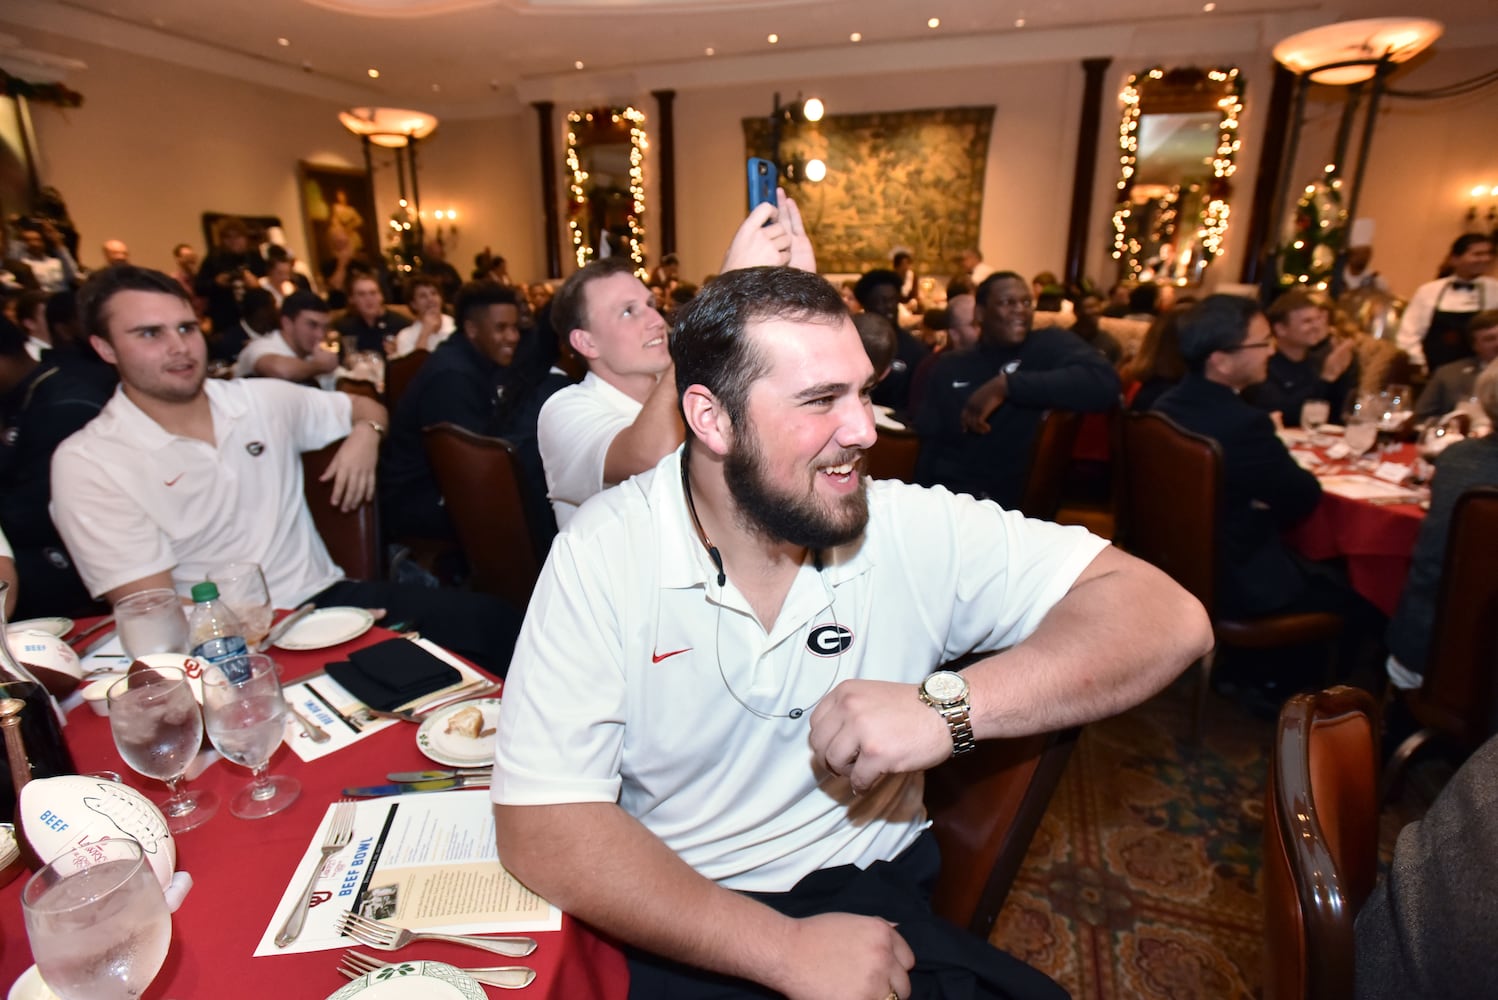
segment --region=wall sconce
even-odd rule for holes
[[[1464,233],[1489,233],[1498,231],[1498,184],[1492,185],[1477,185],[1469,191],[1469,206],[1465,216]],[[1482,213],[1481,208],[1486,203],[1486,213]]]
[[[770,131],[771,157],[782,177],[789,181],[796,182],[804,179],[815,183],[826,177],[826,164],[818,159],[807,160],[795,159],[788,162],[782,159],[782,144],[783,130],[786,125],[805,122],[814,123],[823,119],[826,107],[818,97],[803,98],[799,93],[793,102],[781,104],[780,94],[775,92],[772,111],[769,117]]]
[[[457,247],[459,232],[456,222],[457,214],[455,209],[449,208],[445,210],[440,209],[433,212],[433,216],[435,224],[432,228],[433,238],[445,251]]]

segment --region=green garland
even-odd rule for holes
[[[0,96],[24,99],[31,103],[48,104],[65,108],[79,108],[83,102],[83,95],[59,83],[33,83],[22,79],[0,69]]]

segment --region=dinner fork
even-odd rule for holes
[[[489,937],[474,935],[454,935],[430,932],[415,932],[365,917],[350,910],[339,917],[337,929],[344,935],[373,948],[389,951],[398,950],[413,942],[425,940],[444,941],[473,947],[512,957],[525,957],[536,949],[536,940],[528,937]]]
[[[357,804],[350,802],[340,802],[335,807],[331,822],[321,847],[321,858],[309,877],[300,899],[274,940],[277,948],[283,948],[295,941],[302,931],[312,895],[320,874],[330,857],[351,844]]]
[[[525,966],[500,966],[472,968],[464,967],[460,970],[480,983],[504,989],[521,989],[533,982],[536,976],[535,970]],[[338,970],[352,980],[397,963],[387,963],[353,950],[345,951]]]

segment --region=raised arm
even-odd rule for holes
[[[611,486],[650,469],[681,444],[684,438],[684,428],[681,420],[673,364],[663,372],[634,421],[615,435],[608,448],[604,464],[604,486]]]
[[[613,803],[575,803],[562,805],[495,806],[498,848],[505,867],[526,885],[567,912],[637,947],[687,964],[755,981],[794,1000],[867,1000],[894,992],[908,996],[913,953],[891,925],[880,919],[839,913],[795,920],[700,876],[640,823]]]

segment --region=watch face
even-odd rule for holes
[[[942,671],[931,675],[925,681],[923,686],[927,696],[937,703],[945,704],[962,700],[967,694],[967,684],[961,676],[953,672]]]

